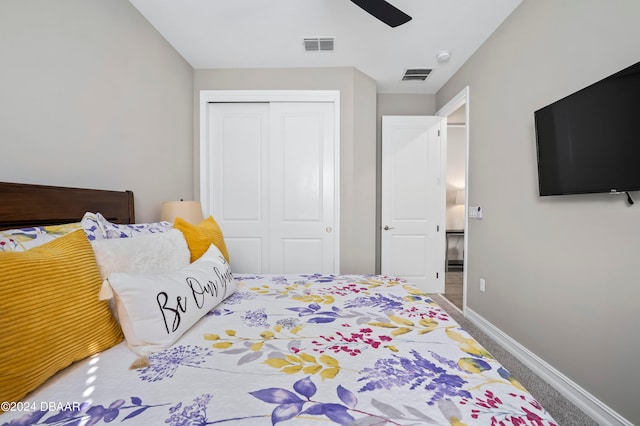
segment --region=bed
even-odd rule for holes
[[[171,343],[157,346],[129,343],[126,322],[137,321],[136,313],[128,309],[129,318],[116,317],[123,312],[103,301],[95,302],[105,289],[101,277],[93,281],[91,302],[100,304],[102,318],[109,314],[107,331],[116,337],[82,354],[21,397],[3,402],[0,425],[91,425],[115,422],[133,425],[284,424],[401,425],[465,425],[478,424],[523,425],[555,425],[555,421],[523,386],[426,294],[399,278],[373,275],[273,274],[237,274],[225,277],[224,271],[195,291],[192,283],[184,299],[156,296],[162,292],[149,289],[175,272],[139,274],[148,279],[138,297],[153,293],[166,330],[187,326]],[[135,227],[132,192],[84,190],[17,184],[0,183],[0,229],[31,225],[79,223],[87,212],[104,212],[101,217],[122,233],[121,225]],[[31,329],[38,346],[17,348],[5,331],[0,339],[0,352],[12,350],[17,355],[45,352],[37,367],[49,362],[47,337]],[[207,259],[212,249],[220,272],[229,264],[215,242],[197,259],[178,270],[191,268]],[[83,350],[98,343],[82,340],[96,329],[98,320],[91,320],[87,331],[62,333],[63,338],[73,335]],[[56,319],[73,315],[72,325],[87,323],[81,310],[54,311]],[[2,381],[2,375],[12,373],[0,365],[0,394],[9,395],[14,381]],[[211,302],[195,320],[187,318],[193,311],[192,296],[199,306]],[[10,325],[6,315],[13,307],[5,302],[0,311],[3,331]],[[56,236],[54,244],[74,233],[84,236],[84,229]],[[109,277],[133,279],[139,275],[114,272]],[[32,315],[37,318],[47,306],[44,302]],[[192,227],[182,232],[188,243]],[[177,221],[169,232],[181,229]],[[130,242],[144,237],[128,236]],[[61,285],[72,285],[67,277]]]

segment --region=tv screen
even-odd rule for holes
[[[537,152],[539,192],[540,196],[606,192],[613,193],[640,190],[640,62],[534,112]]]

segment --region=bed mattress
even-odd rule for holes
[[[502,424],[507,425],[555,425],[553,418],[520,383],[428,296],[402,280],[381,276],[355,275],[236,275],[237,291],[200,320],[170,348],[150,355],[141,368],[129,368],[139,358],[123,343],[64,369],[22,401],[3,403],[0,425],[93,425],[113,422],[126,425],[194,425],[217,424],[270,425],[274,424],[411,425],[423,424],[442,425]]]

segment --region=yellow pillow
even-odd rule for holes
[[[121,330],[111,313],[107,302],[98,299],[102,281],[92,248],[83,230],[78,230],[24,252],[0,252],[0,318],[2,325],[0,335],[0,401],[19,401],[57,372],[74,362],[106,349],[120,342],[123,338]]]
[[[188,246],[191,253],[191,263],[199,258],[207,251],[211,244],[214,244],[220,251],[229,263],[229,256],[222,232],[220,228],[211,215],[197,225],[193,225],[178,217],[174,223],[174,227],[179,230],[184,234]]]

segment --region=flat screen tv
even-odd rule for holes
[[[537,152],[539,193],[542,196],[589,193],[623,193],[640,190],[640,62],[534,112]]]

